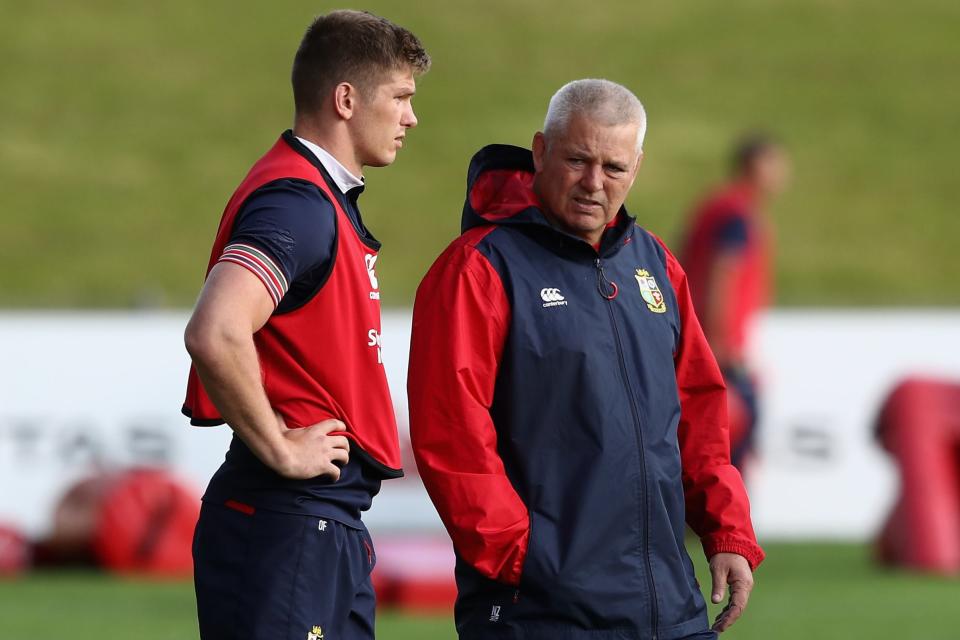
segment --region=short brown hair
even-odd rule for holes
[[[417,75],[425,73],[430,67],[430,58],[417,37],[408,30],[371,13],[351,10],[338,10],[316,17],[307,30],[295,55],[292,71],[292,80],[295,108],[298,113],[307,113],[317,109],[330,91],[340,82],[350,82],[362,92],[375,87],[385,73],[410,68]]]

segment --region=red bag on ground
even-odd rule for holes
[[[188,576],[192,574],[192,537],[199,513],[200,497],[164,470],[133,470],[121,474],[105,493],[102,499],[92,542],[94,553],[103,567],[117,572],[132,572],[163,576]]]
[[[46,566],[73,565],[96,565],[112,571],[170,577],[186,577],[192,574],[192,537],[199,513],[200,501],[198,494],[164,469],[134,469],[115,473],[102,473],[80,480],[67,490],[56,507],[50,536],[36,544],[36,563]]]

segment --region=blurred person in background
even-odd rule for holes
[[[375,269],[380,244],[362,222],[357,199],[364,189],[363,166],[390,166],[416,120],[412,106],[416,76],[427,71],[431,60],[412,32],[366,12],[337,11],[318,17],[306,31],[293,62],[294,126],[255,164],[226,206],[210,258],[207,277],[184,338],[193,362],[183,411],[195,426],[227,423],[235,433],[225,460],[208,485],[194,539],[195,582],[200,633],[203,639],[374,638],[375,597],[370,577],[374,561],[372,541],[360,518],[386,479],[402,476],[397,429],[380,350],[380,291]]]
[[[408,386],[412,442],[421,477],[455,545],[458,595],[454,616],[461,639],[644,638],[708,640],[734,623],[745,608],[753,583],[752,570],[764,559],[750,520],[748,498],[739,473],[730,463],[723,380],[693,312],[684,271],[665,245],[637,224],[622,206],[641,164],[646,115],[637,97],[623,86],[604,80],[580,80],[565,85],[551,98],[543,132],[535,133],[531,150],[494,144],[479,151],[470,163],[461,234],[434,263],[418,289],[414,310]],[[719,604],[729,584],[731,600],[712,626],[683,541],[687,522],[700,537],[712,573],[712,601]]]
[[[696,207],[690,220],[680,258],[689,280],[693,303],[707,339],[722,371],[728,390],[728,409],[730,416],[731,457],[734,465],[743,472],[753,448],[758,413],[757,386],[753,369],[747,355],[752,330],[757,314],[765,308],[771,296],[772,231],[766,209],[768,202],[786,187],[790,171],[789,160],[781,144],[767,133],[753,133],[742,136],[731,153],[731,176],[728,182],[718,187]]]

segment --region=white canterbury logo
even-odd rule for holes
[[[498,622],[500,618],[501,605],[493,605],[491,611],[489,619],[490,622]]]
[[[565,299],[557,288],[545,288],[541,290],[540,295],[544,302],[555,302],[562,301]]]
[[[380,300],[379,283],[375,271],[375,267],[378,255],[374,254],[366,254],[364,259],[367,272],[373,292],[371,290],[368,297],[372,300]]]
[[[375,254],[366,254],[364,259],[366,268],[372,289],[377,290],[379,287],[378,279],[375,273],[375,267],[378,256]]]
[[[543,288],[540,292],[540,297],[544,301],[543,308],[558,306],[564,306],[568,304],[558,288]]]

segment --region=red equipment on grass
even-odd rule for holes
[[[899,384],[888,397],[882,408],[878,424],[878,436],[883,446],[893,455],[900,469],[901,481],[900,495],[877,541],[882,562],[909,568],[945,574],[960,574],[960,384],[924,378],[908,378]]]
[[[111,571],[165,577],[186,577],[192,574],[192,537],[199,512],[200,498],[194,491],[167,471],[160,469],[133,469],[120,472],[98,474],[77,482],[65,493],[56,507],[51,535],[37,545],[37,562],[46,565],[71,564],[93,564]]]

